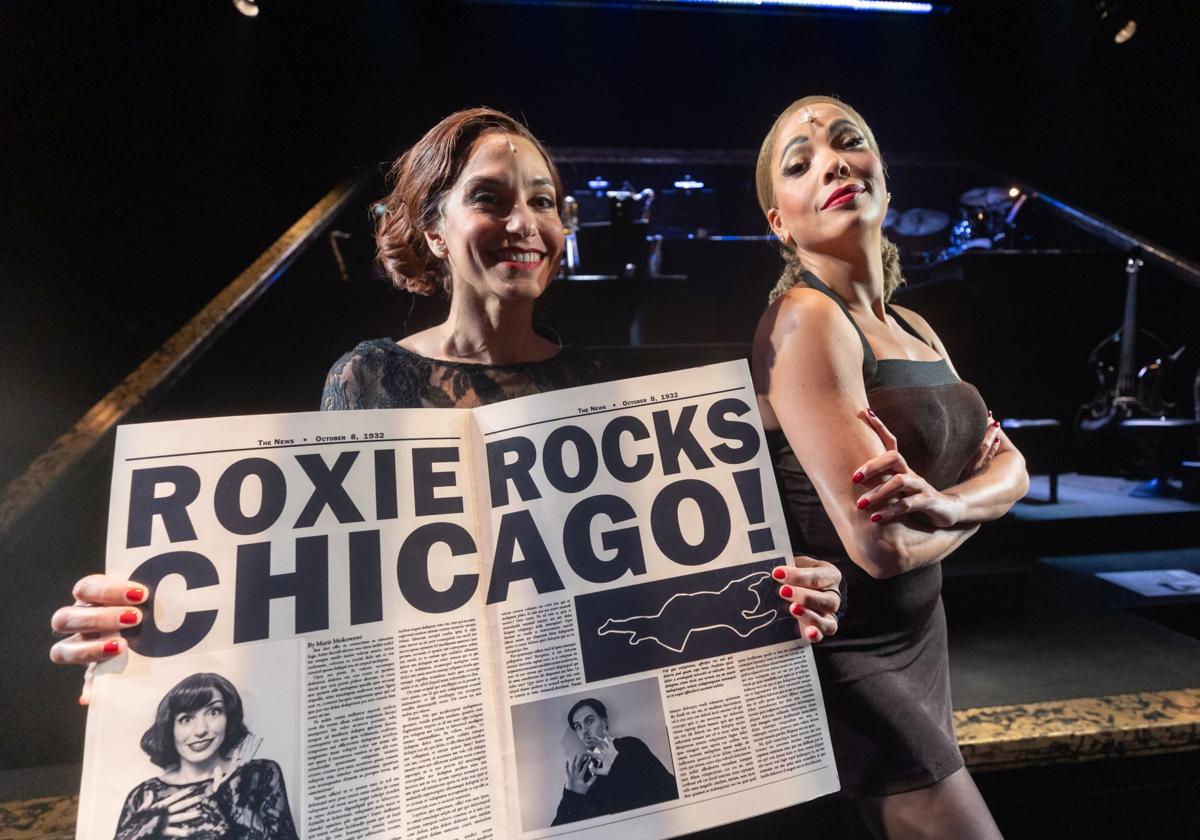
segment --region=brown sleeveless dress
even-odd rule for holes
[[[835,562],[844,575],[846,599],[838,633],[814,647],[843,794],[861,796],[888,795],[931,785],[964,766],[953,729],[947,654],[946,624],[941,599],[942,569],[937,563],[883,580],[875,580],[850,560],[813,486],[781,431],[767,434],[794,551]],[[910,467],[939,490],[955,484],[980,443],[987,423],[985,405],[976,388],[959,380],[945,361],[878,360],[843,302],[816,277],[806,273],[805,283],[835,300],[860,335],[864,352],[863,377],[870,406],[890,429]],[[901,327],[925,343],[930,343],[889,307],[888,311]]]

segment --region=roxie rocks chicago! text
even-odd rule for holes
[[[256,642],[269,636],[269,606],[273,599],[295,598],[295,633],[330,629],[330,525],[316,526],[326,509],[341,527],[331,538],[347,540],[349,624],[361,625],[384,620],[383,575],[380,529],[355,526],[400,519],[402,503],[419,523],[403,538],[395,559],[395,580],[402,598],[409,606],[427,613],[449,612],[467,604],[478,593],[479,574],[454,574],[448,587],[436,588],[431,580],[431,554],[456,557],[478,553],[475,537],[453,519],[465,511],[455,466],[461,459],[459,446],[417,446],[401,454],[394,448],[342,450],[330,464],[320,453],[288,454],[303,472],[302,487],[278,463],[263,457],[246,457],[229,464],[209,487],[193,467],[178,464],[132,470],[125,547],[131,550],[149,548],[156,519],[173,549],[143,560],[128,577],[154,588],[167,577],[181,576],[188,591],[226,584],[211,558],[184,545],[198,539],[192,518],[199,505],[209,505],[219,527],[237,537],[256,537],[280,526],[289,494],[307,498],[297,518],[285,526],[294,533],[294,572],[271,573],[271,556],[279,541],[249,540],[235,545],[232,643]],[[648,421],[620,413],[593,431],[568,423],[559,424],[540,442],[516,433],[486,443],[487,499],[499,515],[486,603],[505,601],[511,583],[528,579],[540,594],[566,588],[549,546],[557,540],[569,571],[588,583],[605,583],[647,572],[643,540],[648,535],[665,559],[689,567],[715,561],[731,542],[730,501],[713,484],[695,477],[668,477],[748,463],[760,452],[760,433],[753,423],[738,419],[752,410],[742,399],[727,397],[714,401],[701,415],[696,405],[652,411]],[[185,652],[202,642],[217,621],[218,609],[188,610],[176,628],[157,628],[153,609],[146,609],[143,625],[128,634],[130,646],[141,655],[162,657]],[[621,494],[587,492],[602,471],[618,482],[632,485],[655,474],[661,486],[646,511],[639,511]],[[549,493],[576,496],[557,534],[541,533],[528,506]],[[731,472],[750,523],[763,522],[760,470],[753,468]],[[681,522],[681,505],[690,500],[703,525],[699,542],[687,540]],[[354,466],[371,472],[371,491],[354,498],[344,484]],[[400,499],[397,469],[411,469],[412,498]],[[751,553],[774,548],[772,541],[751,532]],[[256,502],[247,503],[242,486],[252,478],[260,489]],[[598,528],[604,559],[593,549],[592,532]]]

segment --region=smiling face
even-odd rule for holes
[[[602,740],[608,736],[608,721],[589,705],[584,705],[575,711],[571,718],[572,729],[589,751],[598,746]]]
[[[444,197],[439,228],[425,233],[432,252],[448,262],[454,295],[465,293],[507,301],[532,300],[539,296],[558,269],[564,235],[557,208],[554,181],[545,159],[531,142],[520,136],[491,132],[480,137],[472,147],[470,156],[454,187]]]
[[[225,739],[227,719],[224,701],[219,692],[213,690],[207,703],[194,711],[176,713],[173,723],[173,733],[176,750],[182,762],[193,764],[203,764],[215,756]]]
[[[841,243],[859,240],[864,230],[880,231],[888,203],[882,162],[864,125],[851,112],[831,102],[817,101],[801,106],[777,124],[760,169],[760,178],[769,178],[770,196],[760,196],[768,205],[766,213],[771,228],[784,244],[793,246],[799,254],[839,252]]]

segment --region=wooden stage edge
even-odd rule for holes
[[[1200,687],[957,710],[954,714],[956,731],[967,766],[977,772],[1200,749]]]
[[[955,723],[964,758],[973,772],[1040,766],[1200,749],[1200,687],[1194,688],[956,710]],[[74,837],[78,796],[56,796],[0,804],[0,836],[6,840],[67,840]]]

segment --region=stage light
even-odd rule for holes
[[[258,17],[260,10],[256,0],[232,0],[234,7],[243,15],[249,17]]]
[[[1134,36],[1138,27],[1137,19],[1140,8],[1137,0],[1096,0],[1094,7],[1098,19],[1098,23],[1105,37],[1111,37],[1113,42],[1119,45],[1130,41]]]
[[[1125,24],[1114,36],[1115,43],[1122,44],[1131,39],[1136,32],[1137,24],[1135,20],[1129,19]]]
[[[767,9],[774,8],[784,8],[895,13],[928,14],[934,11],[934,4],[926,2],[904,2],[900,0],[649,0],[656,3],[682,5],[749,6]]]
[[[760,12],[764,14],[817,13],[841,13],[848,12],[906,14],[944,14],[952,10],[947,2],[912,2],[908,0],[464,0],[464,2],[487,5],[519,5],[590,8],[604,7],[626,9],[700,10],[742,12]]]
[[[1008,194],[1010,198],[1016,198],[1020,193],[1020,189],[1014,186],[1009,189]]]

